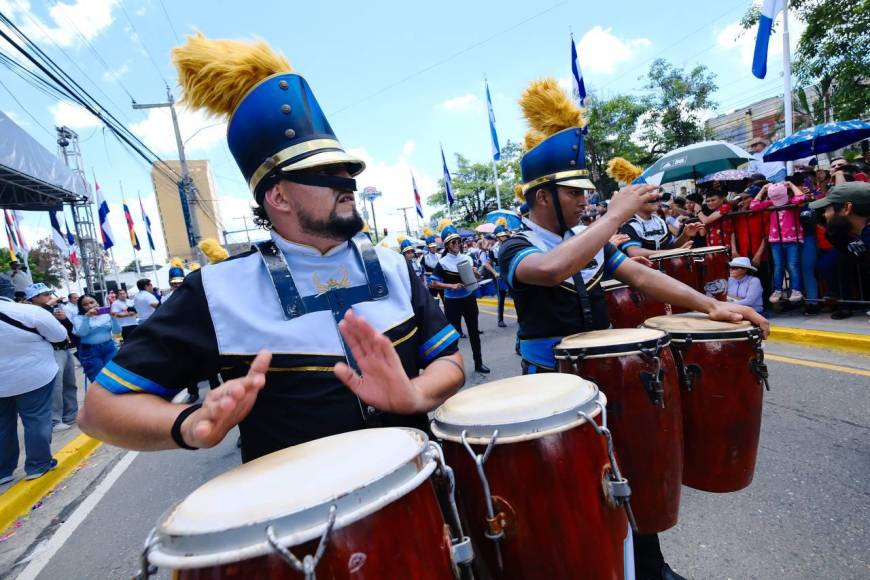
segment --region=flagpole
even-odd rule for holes
[[[131,242],[131,246],[133,250],[135,269],[136,267],[137,278],[141,278],[141,273],[140,266],[138,258],[137,250],[133,244],[133,239],[130,232],[128,230],[128,237],[130,237]],[[129,213],[132,220],[132,214],[129,209],[127,205],[122,183],[123,182],[119,181],[120,190],[122,194],[122,207],[125,211],[125,223],[127,218],[127,214]],[[135,226],[133,226],[133,234],[135,234]]]
[[[790,45],[789,24],[789,18],[788,14],[789,4],[788,0],[785,0],[783,10],[783,65],[784,87],[784,113],[785,117],[784,122],[785,137],[790,137],[793,133],[793,107],[792,84],[792,69]],[[793,171],[793,161],[787,161],[787,175],[792,175]]]
[[[122,287],[117,266],[117,264],[114,257],[113,248],[109,248],[109,253],[112,263],[113,271],[118,288]]]
[[[495,190],[497,202],[497,207],[500,211],[502,208],[500,196],[499,177],[496,160],[492,159],[492,166],[494,174],[494,180]]]

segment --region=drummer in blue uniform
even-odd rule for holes
[[[364,225],[355,207],[356,176],[365,164],[342,148],[305,79],[292,71],[288,62],[262,42],[212,41],[197,33],[172,53],[188,105],[228,119],[228,145],[255,198],[257,222],[271,230],[271,237],[248,252],[190,273],[171,298],[137,331],[91,385],[79,423],[85,432],[118,446],[143,450],[213,447],[239,424],[244,462],[313,439],[372,426],[409,426],[427,430],[427,413],[453,394],[464,382],[464,364],[457,349],[458,335],[406,261],[394,251],[373,247],[365,235],[357,235]],[[169,402],[180,389],[219,372],[226,382],[209,392],[201,405],[177,405]]]
[[[483,364],[478,322],[479,311],[474,290],[468,288],[461,278],[459,269],[461,262],[467,261],[471,270],[470,257],[461,253],[461,238],[456,228],[448,222],[442,230],[441,237],[445,249],[443,254],[430,277],[430,287],[444,291],[444,307],[447,318],[455,329],[461,329],[461,319],[465,320],[476,372],[486,374],[490,372],[489,368]]]
[[[411,241],[405,238],[399,238],[400,243],[399,250],[402,255],[416,276],[425,284],[425,277],[422,265],[416,258],[416,249]]]
[[[563,338],[575,333],[609,328],[610,324],[601,281],[613,277],[641,290],[653,299],[707,313],[713,319],[726,321],[749,320],[768,330],[767,321],[750,308],[713,300],[672,278],[630,259],[608,241],[623,223],[644,205],[658,199],[658,188],[650,185],[631,185],[614,194],[607,213],[588,227],[578,225],[586,206],[585,191],[594,189],[585,166],[585,149],[582,127],[585,123],[579,110],[552,78],[531,83],[519,102],[532,128],[526,139],[526,151],[521,160],[522,189],[529,207],[529,216],[523,219],[522,229],[501,245],[499,260],[511,291],[518,317],[523,373],[553,372],[557,367],[552,348]],[[663,560],[657,534],[634,535],[636,577],[640,579],[681,579]],[[551,103],[551,109],[541,107],[538,103]]]
[[[424,228],[423,232],[426,244],[425,252],[422,257],[421,261],[427,281],[431,279],[431,275],[438,263],[439,259],[437,239],[432,230],[428,228]],[[430,291],[433,297],[439,297],[443,300],[443,291],[436,289],[430,287]]]
[[[509,238],[510,232],[504,223],[499,223],[495,228],[493,232],[497,240],[490,251],[493,257],[492,262],[495,270],[498,275],[496,279],[498,299],[497,314],[499,327],[506,327],[504,320],[504,307],[507,294],[509,290],[508,286],[501,273],[498,257],[502,244]],[[499,219],[504,221],[504,217]]]

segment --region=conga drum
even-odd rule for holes
[[[649,258],[652,262],[654,267],[664,273],[703,293],[703,290],[700,284],[691,249],[677,248],[679,249],[666,250],[650,255]],[[676,313],[681,312],[687,312],[687,309],[677,306],[671,306],[672,312]]]
[[[761,423],[763,385],[767,387],[767,373],[762,347],[761,330],[746,322],[733,323],[713,321],[702,314],[686,314],[653,318],[645,322],[646,327],[667,332],[671,337],[671,346],[682,386],[681,399],[683,415],[684,449],[683,484],[696,489],[713,492],[729,492],[743,489],[751,483],[755,468]]]
[[[727,301],[727,289],[729,274],[729,250],[722,245],[692,249],[692,255],[699,282],[698,291],[722,301]]]
[[[605,399],[595,385],[576,376],[554,373],[530,375],[497,381],[463,390],[449,399],[435,412],[431,431],[442,440],[447,463],[456,471],[458,501],[474,545],[476,578],[557,580],[581,578],[612,579],[633,577],[633,553],[630,530],[623,504],[629,490],[608,447],[609,432],[598,427],[606,424]]]
[[[614,328],[636,328],[649,318],[656,316],[668,314],[667,306],[646,296],[643,292],[628,285],[618,280],[613,279],[604,281],[600,284],[604,291],[610,320]]]
[[[607,397],[608,418],[619,463],[625,477],[631,482],[632,492],[631,505],[639,534],[657,533],[669,529],[677,523],[683,471],[683,435],[679,388],[674,360],[668,347],[670,340],[665,332],[642,328],[595,331],[577,334],[565,338],[554,349],[559,372],[575,374],[596,384]]]
[[[294,446],[248,462],[209,481],[168,511],[150,536],[143,556],[144,564],[173,570],[174,580],[240,578],[297,579],[315,577],[321,579],[400,578],[450,579],[455,577],[451,537],[430,480],[437,467],[443,467],[440,449],[419,430],[403,428],[382,428],[345,433]]]

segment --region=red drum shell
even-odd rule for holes
[[[638,354],[615,355],[604,358],[586,358],[575,363],[567,359],[559,360],[559,371],[580,376],[595,383],[607,397],[608,423],[613,436],[616,454],[623,476],[627,478],[632,489],[631,502],[639,533],[657,533],[673,527],[678,520],[683,472],[683,434],[680,393],[674,359],[669,349],[665,346],[660,354],[664,374],[663,395],[664,407],[655,406],[640,381],[640,372],[653,370],[653,364]]]
[[[430,580],[454,579],[449,535],[431,483],[427,481],[415,489],[382,509],[330,534],[327,548],[316,568],[317,579],[352,580],[396,578],[400,577]],[[172,578],[180,580],[213,580],[231,578],[267,578],[271,580],[299,580],[305,576],[297,572],[277,555],[272,554],[238,562],[196,569],[175,570]],[[314,554],[319,542],[319,538],[289,549],[301,561],[305,555]]]
[[[703,293],[703,286],[700,282],[693,258],[691,252],[687,251],[684,253],[678,253],[671,255],[667,252],[652,255],[648,258],[653,262],[655,268],[702,293]],[[678,306],[671,305],[671,310],[673,314],[689,312],[689,310]]]
[[[447,462],[456,474],[458,499],[475,548],[475,569],[478,578],[561,580],[577,578],[618,579],[623,577],[625,540],[628,536],[628,524],[624,509],[610,507],[604,500],[602,480],[609,464],[605,439],[594,431],[590,425],[585,423],[575,428],[526,441],[496,445],[484,466],[492,494],[510,504],[509,525],[500,544],[504,567],[499,571],[493,542],[484,536],[487,515],[482,488],[474,462],[461,443],[446,441],[442,443]],[[483,446],[473,446],[475,453],[483,454]]]
[[[703,337],[694,334],[695,341],[687,348],[684,343],[672,342],[671,347],[686,365],[696,365],[702,370],[691,390],[682,389],[682,400],[685,461],[683,483],[692,488],[713,492],[733,492],[747,487],[752,481],[755,468],[761,425],[763,389],[749,364],[756,358],[755,348],[749,339],[729,341],[696,342]]]
[[[729,253],[726,247],[712,247],[693,251],[693,259],[698,274],[699,284],[698,291],[721,301],[727,301],[727,286],[729,275]]]
[[[668,314],[667,307],[664,303],[658,302],[648,297],[641,291],[626,285],[602,285],[605,293],[605,299],[607,303],[609,317],[613,328],[635,328],[651,317]]]

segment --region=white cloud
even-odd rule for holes
[[[190,153],[209,149],[215,145],[224,141],[226,137],[226,122],[222,122],[210,117],[198,110],[193,111],[182,107],[177,109],[179,126],[186,152]],[[168,108],[147,109],[147,117],[141,121],[131,124],[129,128],[134,133],[150,148],[159,154],[177,154],[177,149],[171,115]]]
[[[25,127],[29,127],[30,123],[20,117],[16,112],[12,111],[4,110],[3,113],[8,117],[16,124],[20,127],[24,128]]]
[[[437,108],[449,111],[458,112],[478,111],[483,110],[483,104],[480,98],[472,92],[464,95],[449,99],[437,105]]]
[[[60,101],[48,107],[56,126],[67,126],[73,128],[90,128],[102,126],[102,122],[88,111],[79,105],[66,101]]]
[[[613,74],[618,65],[634,58],[638,51],[653,44],[648,38],[639,38],[623,40],[614,35],[611,28],[604,29],[600,26],[595,26],[584,34],[580,40],[577,47],[578,53],[583,70],[603,74]]]
[[[740,62],[746,65],[752,64],[757,33],[757,28],[744,30],[739,22],[732,22],[720,30],[714,29],[717,48],[727,51],[735,51],[739,54]],[[769,40],[768,51],[768,63],[772,63],[774,58],[783,56],[783,33],[782,18],[780,14],[774,25],[775,29]],[[790,42],[792,54],[796,49],[800,39],[806,29],[806,25],[797,18],[795,11],[789,11],[790,19]]]
[[[129,72],[129,67],[127,63],[125,63],[113,70],[107,71],[103,73],[103,79],[108,82],[113,82],[119,79],[125,75]]]
[[[419,169],[409,163],[403,155],[394,163],[374,159],[364,148],[350,150],[350,153],[365,161],[367,168],[356,180],[360,189],[368,186],[375,186],[382,192],[382,196],[375,201],[374,206],[380,235],[386,226],[390,232],[405,232],[404,217],[399,207],[412,207],[406,212],[412,230],[416,229],[417,221],[414,205],[413,191],[411,181],[411,173],[413,173],[424,207],[424,212],[427,218],[435,211],[425,205],[427,197],[438,191],[438,180],[425,174]]]
[[[410,140],[403,144],[401,156],[406,159],[411,157],[416,146],[416,142],[414,140]]]
[[[28,36],[37,41],[47,42],[51,41],[62,47],[76,46],[83,43],[83,38],[90,41],[101,34],[111,26],[113,20],[112,11],[120,0],[76,0],[71,3],[57,2],[49,8],[49,21],[43,21],[36,16],[28,0],[2,0],[0,4],[0,11],[10,16]]]

